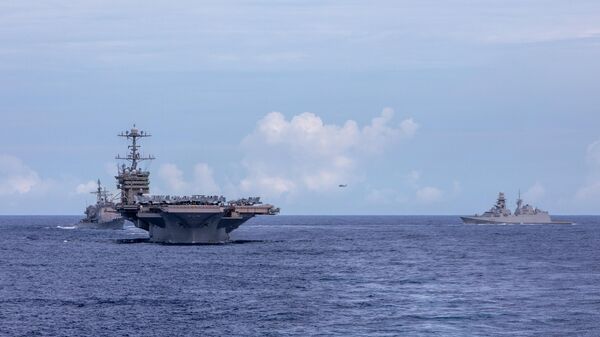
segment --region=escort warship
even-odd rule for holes
[[[91,193],[96,195],[97,199],[96,204],[88,206],[85,211],[86,217],[77,224],[77,227],[81,228],[104,229],[122,229],[125,220],[115,208],[115,204],[111,200],[112,196],[106,189],[101,186],[100,179],[97,182],[97,190]]]
[[[117,156],[116,159],[128,161],[129,166],[122,164],[118,171],[117,180],[117,187],[121,192],[121,201],[115,206],[118,212],[137,227],[149,232],[149,242],[176,244],[204,244],[225,242],[230,238],[229,234],[251,218],[258,215],[273,215],[278,213],[279,209],[269,204],[262,204],[259,197],[228,201],[222,196],[191,195],[187,196],[150,195],[150,188],[149,171],[137,167],[141,161],[156,159],[152,156],[141,156],[139,149],[138,141],[151,135],[134,128],[118,135],[130,141],[129,152],[125,157]]]
[[[500,192],[495,205],[488,211],[480,215],[469,216],[461,217],[463,223],[468,224],[572,224],[572,221],[554,221],[547,212],[534,207],[528,204],[524,204],[519,194],[517,201],[517,207],[512,215],[511,211],[506,206],[506,201],[504,193]]]

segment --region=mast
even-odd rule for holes
[[[520,188],[518,192],[517,207],[517,211],[515,213],[519,212],[520,214],[521,210],[523,201],[521,198],[521,195]]]
[[[140,155],[139,149],[140,147],[137,143],[139,138],[151,137],[151,135],[143,131],[139,131],[134,124],[132,129],[121,133],[117,136],[123,137],[131,141],[131,145],[128,145],[129,153],[125,156],[117,155],[114,159],[130,161],[130,165],[127,170],[133,171],[137,170],[138,162],[146,160],[152,160],[156,158],[152,156],[148,156],[144,157]]]
[[[97,197],[97,203],[101,203],[103,200],[102,201],[103,191],[101,185],[101,183],[99,179],[97,181],[97,190],[94,192],[90,192],[91,194],[95,194]]]
[[[118,182],[117,186],[121,191],[121,205],[131,205],[135,204],[135,197],[141,195],[149,193],[149,172],[138,168],[138,164],[142,161],[156,159],[152,156],[143,156],[140,154],[138,142],[140,138],[150,137],[151,135],[143,131],[138,130],[134,124],[133,128],[118,135],[130,141],[130,145],[128,145],[129,152],[126,156],[117,155],[115,158],[119,160],[129,161],[128,168],[124,163],[120,168],[116,177]]]

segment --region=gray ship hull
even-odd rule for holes
[[[122,218],[117,218],[119,219],[115,219],[108,221],[102,222],[98,222],[80,221],[77,225],[78,228],[85,229],[99,229],[116,230],[123,229],[124,221],[126,221]]]
[[[507,216],[505,217],[461,217],[463,223],[468,224],[572,224],[572,221],[554,221],[550,219],[531,217]]]

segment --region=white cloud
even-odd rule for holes
[[[546,192],[544,186],[539,182],[537,182],[527,190],[523,195],[525,201],[534,203],[539,201],[540,199],[544,197],[545,193]]]
[[[406,176],[406,180],[409,186],[413,188],[418,188],[419,181],[421,177],[421,175],[420,171],[414,170],[413,170]]]
[[[455,196],[459,195],[462,191],[462,185],[460,181],[456,180],[454,180],[452,184],[452,192],[454,196]]]
[[[33,169],[27,165],[20,159],[14,156],[0,154],[0,206],[0,214],[80,214],[85,207],[85,203],[94,198],[87,193],[96,190],[97,184],[95,180],[82,180],[65,172],[57,177],[42,177]],[[32,204],[39,205],[34,209],[30,208]]]
[[[419,170],[412,170],[403,177],[404,187],[402,188],[392,188],[388,187],[375,189],[370,189],[365,198],[367,202],[378,204],[376,203],[389,204],[394,203],[396,204],[410,202],[411,200],[421,204],[426,204],[440,201],[445,194],[444,190],[433,186],[421,186],[423,185],[421,181],[422,175]],[[452,183],[451,193],[450,196],[455,197],[461,192],[462,188],[460,182],[455,179]],[[409,188],[414,194],[413,198],[409,199],[400,191],[404,188]]]
[[[110,176],[113,177],[117,175],[118,173],[118,167],[117,163],[113,162],[106,162],[104,165],[105,172]]]
[[[158,174],[161,179],[165,182],[167,190],[173,193],[182,193],[186,187],[186,183],[183,178],[183,172],[174,164],[168,163],[162,165],[159,169]]]
[[[584,201],[595,200],[600,198],[600,181],[593,181],[588,184],[581,187],[580,187],[576,193],[576,199]]]
[[[242,180],[240,186],[241,191],[245,192],[256,191],[262,191],[269,195],[279,195],[292,192],[296,188],[296,184],[292,181],[286,178],[262,175],[256,175],[251,178],[253,179],[247,178]]]
[[[381,189],[370,189],[366,196],[366,201],[372,204],[379,205],[396,205],[405,203],[409,200],[405,196],[399,193],[396,189],[390,188],[383,188]]]
[[[586,160],[588,164],[596,168],[600,168],[600,140],[598,140],[588,145],[586,152]]]
[[[438,201],[442,198],[443,194],[442,190],[439,189],[434,187],[428,186],[420,188],[416,191],[416,197],[419,202],[426,203],[430,203]]]
[[[37,172],[25,165],[19,158],[8,155],[0,155],[0,195],[23,194],[31,192],[36,186],[40,186],[42,182]]]
[[[242,141],[242,146],[246,155],[242,163],[248,172],[240,185],[241,191],[246,192],[260,193],[266,196],[275,196],[294,193],[300,190],[319,192],[336,190],[337,185],[357,180],[356,173],[360,164],[373,155],[381,154],[392,145],[403,139],[413,137],[419,126],[411,118],[398,122],[394,122],[394,113],[392,109],[387,108],[367,125],[361,128],[356,121],[349,120],[340,125],[324,123],[320,117],[313,113],[307,112],[294,116],[289,120],[280,112],[271,112],[259,121],[254,131]]]
[[[101,65],[150,69],[250,69],[292,66],[317,67],[322,69],[377,66],[387,69],[405,65],[447,62],[458,63],[488,50],[470,47],[482,42],[492,43],[549,41],[599,36],[600,28],[597,17],[598,5],[595,1],[510,1],[447,1],[443,2],[405,1],[379,1],[376,7],[367,2],[299,1],[288,2],[208,1],[199,2],[183,1],[184,6],[167,6],[168,2],[128,1],[52,1],[53,7],[41,1],[4,0],[0,6],[2,17],[0,26],[4,43],[0,51],[10,62],[5,62],[8,66],[32,64],[31,57],[46,64],[62,64],[76,61],[80,65]],[[40,45],[47,47],[44,53],[39,53]],[[468,53],[462,52],[469,45]],[[460,47],[455,50],[448,45]],[[359,16],[364,20],[355,20]]]
[[[90,180],[89,182],[83,183],[77,185],[75,191],[78,194],[85,194],[93,192],[97,189],[97,182],[93,180]]]
[[[185,179],[183,171],[178,168],[175,164],[169,163],[161,165],[157,174],[164,184],[162,189],[168,193],[177,194],[220,194],[220,189],[213,176],[213,171],[206,163],[199,163],[194,166],[193,171],[193,176],[190,182]]]
[[[397,127],[390,125],[394,115],[394,111],[390,108],[385,108],[380,116],[373,118],[371,124],[362,128],[362,139],[360,139],[360,147],[366,151],[380,152],[385,149],[387,144],[394,142],[403,138],[409,138],[415,135],[419,125],[411,118],[403,120]]]
[[[586,153],[586,161],[589,167],[589,171],[586,183],[578,189],[575,195],[575,199],[580,202],[596,202],[600,200],[600,140],[598,140],[588,145]]]
[[[220,194],[220,189],[214,178],[213,174],[213,170],[207,164],[203,163],[197,163],[194,168],[194,179],[193,184],[194,188],[201,192],[203,194]]]

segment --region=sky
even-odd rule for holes
[[[0,9],[0,214],[82,214],[86,204],[92,203],[96,178],[115,192],[116,154],[126,152],[126,142],[115,135],[135,125],[153,135],[143,140],[142,151],[158,158],[145,166],[151,173],[152,194],[222,194],[231,199],[255,195],[281,208],[283,214],[475,214],[488,209],[502,190],[513,205],[520,190],[526,201],[555,214],[600,214],[600,1],[517,0],[380,1],[246,0],[222,1],[60,0],[3,0]]]

